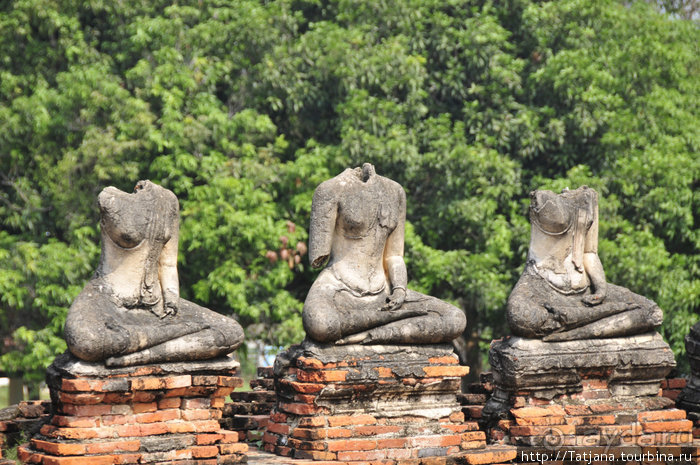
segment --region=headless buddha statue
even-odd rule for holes
[[[177,268],[179,221],[179,203],[172,192],[148,181],[139,181],[131,195],[112,187],[107,187],[99,194],[98,201],[101,214],[101,233],[102,251],[99,265],[94,275],[70,307],[65,326],[65,336],[70,352],[80,359],[93,362],[104,361],[107,366],[125,366],[164,362],[175,362],[208,359],[233,352],[243,341],[243,331],[239,324],[234,320],[180,298]]]
[[[508,300],[508,322],[514,334],[528,338],[540,338],[546,341],[560,341],[627,336],[651,331],[662,324],[662,311],[654,302],[625,288],[607,283],[597,251],[598,241],[598,194],[592,189],[584,186],[572,191],[566,190],[558,195],[550,191],[533,191],[530,196],[531,238],[527,264]]]
[[[362,168],[347,169],[338,176],[322,183],[315,191],[312,204],[309,253],[312,266],[319,267],[328,262],[310,289],[303,308],[303,322],[308,338],[318,342],[339,344],[426,344],[450,342],[463,332],[467,319],[461,310],[438,299],[407,289],[407,271],[403,257],[406,205],[405,192],[398,183],[376,174],[373,165],[365,163]]]

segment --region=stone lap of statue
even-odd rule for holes
[[[112,187],[105,188],[98,197],[101,219],[102,250],[98,270],[70,307],[65,326],[65,336],[69,351],[80,359],[93,362],[104,361],[107,366],[127,366],[151,363],[205,360],[230,353],[243,341],[243,330],[236,321],[180,298],[177,268],[177,258],[179,227],[179,207],[177,199],[172,192],[148,181],[139,181],[131,195]]]
[[[523,273],[508,299],[508,322],[514,334],[528,338],[541,338],[545,341],[560,341],[627,336],[651,331],[662,323],[662,311],[655,303],[622,287],[607,283],[597,251],[598,241],[598,195],[593,189],[583,186],[573,191],[565,190],[558,195],[550,191],[535,191],[531,193],[530,215],[531,219],[531,239],[527,262]]]
[[[310,289],[303,308],[303,323],[308,337],[316,342],[342,344],[429,344],[450,342],[462,333],[466,324],[465,315],[460,309],[434,298],[407,289],[407,272],[403,258],[406,203],[405,193],[398,183],[376,174],[373,165],[365,163],[362,168],[347,169],[339,175],[319,185],[313,196],[310,230],[310,260],[313,267],[320,267],[328,258],[328,263]]]

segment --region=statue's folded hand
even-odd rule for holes
[[[601,304],[604,300],[605,298],[605,294],[601,293],[596,293],[594,294],[586,295],[581,299],[583,303],[589,306],[593,306]]]
[[[177,313],[177,308],[166,304],[166,306],[164,308],[164,315],[160,317],[163,318],[166,316],[175,316]]]
[[[400,309],[404,302],[406,297],[406,290],[402,288],[396,288],[389,297],[387,297],[385,305],[382,306],[381,311],[391,311]]]
[[[155,305],[151,307],[150,306],[149,311],[161,319],[165,318],[168,314],[167,308],[165,305],[161,306],[157,305]]]
[[[164,315],[160,317],[162,318],[168,315],[175,316],[178,312],[179,296],[175,293],[167,289],[164,293],[165,298]]]

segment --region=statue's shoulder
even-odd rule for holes
[[[393,180],[386,177],[377,175],[378,180],[382,185],[385,192],[389,195],[393,195],[400,200],[405,201],[406,196],[405,191],[401,185],[397,182]]]
[[[327,180],[318,185],[314,191],[313,198],[313,203],[317,203],[326,201],[330,201],[338,196],[339,192],[342,191],[343,185],[339,179],[341,175],[335,177]]]
[[[398,191],[404,192],[404,190],[402,186],[397,182],[391,179],[381,176],[379,176],[380,179],[388,185],[386,186],[390,186],[391,189]]]
[[[348,168],[334,177],[327,180],[318,185],[314,192],[314,199],[328,199],[340,196],[347,191],[352,191],[365,184],[360,180],[362,173],[362,168]],[[379,185],[381,190],[386,194],[390,196],[395,196],[399,198],[405,198],[405,192],[402,186],[395,181],[375,173],[373,174],[374,180],[372,181],[375,186]]]
[[[318,191],[322,191],[339,188],[352,181],[356,175],[353,169],[348,168],[334,177],[326,180],[319,184],[316,189]]]

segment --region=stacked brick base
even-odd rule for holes
[[[252,391],[231,393],[231,402],[224,405],[223,416],[220,422],[224,429],[238,432],[241,441],[256,442],[262,439],[264,431],[268,424],[270,413],[275,405],[276,394],[274,390],[274,377],[272,367],[258,367],[257,371],[258,377],[250,382]]]
[[[693,442],[691,421],[686,418],[686,411],[674,408],[673,400],[661,395],[661,389],[658,396],[618,397],[613,396],[604,381],[599,379],[584,379],[582,392],[557,396],[550,400],[536,397],[532,392],[518,392],[511,395],[508,419],[502,419],[492,426],[490,433],[491,438],[501,438],[500,443],[517,445],[518,454],[512,463],[521,464],[538,463],[552,465],[588,463],[601,464],[611,464],[649,463],[675,465],[700,463],[698,456],[698,444]]]
[[[683,378],[675,378],[671,377],[665,379],[661,381],[661,388],[662,390],[661,395],[674,401],[676,401],[683,390],[687,385],[687,379]]]
[[[1,437],[0,438],[0,465],[15,465],[10,461],[5,458],[4,457],[4,450],[5,444],[3,440],[5,438]]]
[[[480,382],[467,384],[465,387],[465,392],[458,394],[458,400],[462,406],[462,410],[466,420],[482,421],[482,416],[483,409],[487,402],[491,397],[493,390],[493,378],[491,372],[485,372],[480,374]]]
[[[684,389],[688,389],[688,381],[684,378],[668,378],[662,382],[662,395],[676,402],[677,407],[686,411],[688,419],[693,422],[693,436],[696,441],[700,439],[700,413],[689,409],[689,406],[680,401],[679,400]]]
[[[494,390],[483,411],[482,425],[489,429],[490,440],[517,446],[518,454],[513,463],[545,463],[554,465],[576,463],[697,463],[697,444],[693,444],[692,422],[687,419],[685,410],[674,408],[674,399],[682,387],[682,380],[663,380],[675,365],[670,349],[657,333],[626,338],[550,343],[513,337],[491,343],[490,359],[493,370]]]
[[[677,396],[677,405],[687,411],[689,418],[694,421],[694,437],[700,439],[700,321],[693,326],[690,333],[686,338],[686,351],[690,366],[691,374],[688,384],[682,392]]]
[[[498,432],[491,437],[502,437],[504,442],[520,446],[543,447],[553,449],[558,447],[639,446],[677,445],[692,443],[692,422],[686,419],[686,411],[673,408],[673,402],[663,397],[616,398],[611,396],[604,382],[599,380],[584,380],[584,390],[580,393],[559,396],[551,400],[544,400],[531,396],[524,392],[512,397],[511,419],[501,420],[492,428]]]
[[[494,445],[480,449],[469,451],[460,455],[417,458],[396,461],[387,459],[367,461],[317,461],[310,459],[295,459],[276,455],[263,451],[253,449],[248,454],[248,465],[380,465],[396,463],[410,465],[506,465],[518,456],[516,448],[510,446]]]
[[[466,422],[456,398],[460,385],[460,378],[468,372],[468,368],[460,366],[450,347],[434,346],[421,348],[394,346],[370,346],[322,347],[306,342],[301,346],[295,346],[277,359],[275,369],[278,403],[272,414],[263,441],[265,450],[279,455],[304,459],[347,462],[368,460],[379,464],[420,463],[429,457],[443,457],[485,447],[485,433],[479,430],[476,422]]]
[[[225,398],[242,382],[236,375],[237,362],[227,359],[206,362],[154,365],[109,370],[61,355],[51,366],[47,377],[51,391],[54,411],[53,417],[28,444],[20,447],[18,454],[24,463],[52,465],[153,464],[211,465],[240,463],[245,461],[248,445],[238,443],[238,434],[221,429],[219,422]]]
[[[4,456],[4,450],[12,448],[25,438],[30,437],[39,431],[42,425],[46,423],[50,418],[51,404],[49,401],[24,401],[17,404],[0,410],[0,465],[5,465],[2,460]]]

